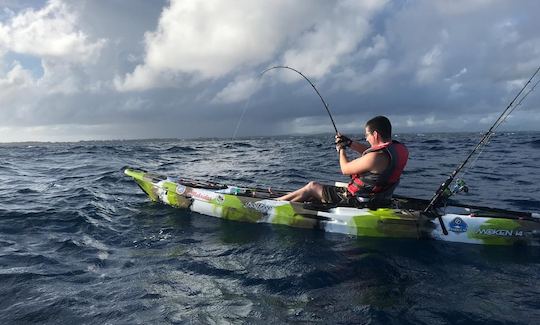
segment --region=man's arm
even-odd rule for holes
[[[374,152],[365,155],[351,161],[349,161],[346,155],[345,149],[341,149],[339,152],[339,156],[340,166],[342,174],[346,175],[359,174],[364,173],[368,171],[374,171],[380,168],[376,168],[381,164],[380,160],[381,156]]]
[[[369,146],[358,142],[351,139],[346,136],[339,133],[337,133],[335,139],[336,137],[336,144],[341,143],[339,142],[345,143],[347,147],[348,146],[353,150],[361,154],[366,150],[370,147]]]
[[[361,154],[362,153],[366,150],[369,149],[369,146],[355,141],[353,139],[353,141],[350,146],[351,149]]]

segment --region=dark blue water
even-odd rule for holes
[[[23,144],[0,144],[0,323],[102,324],[197,323],[284,323],[455,324],[537,324],[540,320],[540,248],[500,248],[422,241],[361,239],[340,235],[278,226],[234,223],[151,203],[133,182],[119,171],[126,165],[164,173],[242,185],[256,185],[292,189],[312,179],[323,181],[347,180],[339,175],[332,135],[308,137],[283,137],[228,140],[164,140]],[[459,197],[460,201],[524,211],[540,211],[540,133],[502,133],[497,135],[465,176],[471,192]],[[398,193],[427,199],[479,140],[481,134],[420,134],[398,136],[411,150],[411,158]]]

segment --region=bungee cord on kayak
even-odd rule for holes
[[[276,69],[288,69],[293,71],[297,73],[303,77],[312,87],[315,91],[321,100],[329,116],[333,126],[336,134],[338,134],[339,133],[336,126],[333,118],[331,114],[328,106],[326,102],[320,93],[312,82],[301,72],[291,67],[287,66],[273,66],[261,72],[260,76],[262,77],[265,73],[271,70]]]
[[[448,178],[437,190],[427,206],[424,210],[425,213],[432,213],[433,208],[437,205],[444,196],[444,194],[457,175],[467,164],[472,157],[487,144],[494,134],[495,129],[499,127],[508,117],[524,100],[536,87],[540,83],[540,79],[534,83],[532,87],[528,91],[524,93],[525,89],[531,84],[532,80],[536,77],[540,70],[540,65],[527,82],[520,90],[510,103],[490,128],[483,136],[479,142],[466,158],[452,173]],[[440,216],[437,216],[441,225],[444,234],[447,235],[448,233]],[[518,99],[520,100],[514,105]]]

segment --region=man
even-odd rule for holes
[[[365,137],[370,146],[353,141],[341,134],[336,134],[336,148],[338,152],[341,171],[345,175],[351,175],[351,180],[347,187],[339,187],[324,185],[313,181],[300,189],[278,198],[278,200],[295,201],[319,201],[325,203],[337,204],[341,203],[352,204],[368,201],[382,201],[390,199],[394,190],[397,186],[401,175],[408,159],[408,150],[404,145],[392,139],[392,129],[390,121],[385,116],[377,116],[368,121],[365,126]],[[346,146],[361,154],[359,158],[349,161],[346,152]]]

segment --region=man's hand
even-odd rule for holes
[[[340,152],[340,150],[344,149],[352,144],[352,140],[349,138],[339,133],[337,133],[335,137],[336,151],[339,152]]]

